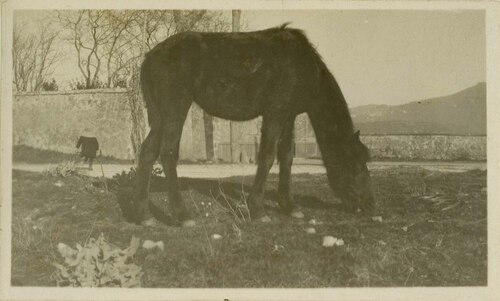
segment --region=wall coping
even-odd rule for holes
[[[77,90],[70,90],[52,91],[30,92],[15,92],[14,91],[13,96],[33,96],[54,95],[60,95],[83,94],[98,94],[96,93],[105,94],[122,94],[127,93],[127,89],[123,88],[116,88],[114,89],[99,89]]]
[[[409,133],[405,134],[360,134],[360,137],[386,137],[391,136],[389,137],[398,136],[413,136],[442,137],[482,137],[486,138],[487,136],[488,135],[474,134],[457,134],[437,133],[436,134],[430,133]]]

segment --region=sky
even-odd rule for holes
[[[339,83],[350,107],[371,104],[381,104],[396,105],[413,101],[452,94],[486,80],[486,48],[485,15],[483,11],[473,10],[458,11],[388,10],[261,10],[257,11],[242,11],[245,32],[277,26],[286,22],[291,22],[290,27],[303,29],[320,54]],[[67,45],[58,46],[70,53],[63,58],[54,75],[59,83],[64,83],[77,78],[79,74],[72,48]],[[31,11],[16,14],[16,20],[34,20],[44,13]]]
[[[426,11],[376,10],[324,10],[322,11],[248,11],[243,14],[250,29],[256,30],[279,25],[285,22],[293,22],[290,26],[303,29],[320,54],[339,83],[350,107],[371,104],[400,104],[423,99],[451,94],[486,80],[486,40],[484,11]]]

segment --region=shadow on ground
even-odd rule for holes
[[[215,200],[222,206],[241,215],[246,213],[241,213],[237,208],[246,206],[245,201],[248,196],[251,189],[251,183],[244,183],[244,177],[233,177],[227,178],[223,181],[216,179],[207,179],[179,178],[179,185],[182,192],[191,191],[195,191],[209,199]],[[168,225],[174,224],[168,213],[167,205],[161,202],[168,202],[166,192],[167,183],[164,177],[156,176],[152,176],[150,186],[150,201],[149,205],[151,212],[155,218]],[[130,185],[126,185],[118,179],[111,179],[106,181],[108,188],[115,192],[123,214],[126,220],[132,222],[136,220],[135,212],[133,204],[133,197],[134,193],[133,189],[135,179],[133,174],[128,180]],[[339,210],[344,210],[341,203],[324,200],[319,197],[308,194],[291,194],[297,206],[314,209],[320,209],[333,208]],[[266,210],[278,213],[282,212],[278,206],[278,195],[277,190],[268,185],[264,193],[265,197],[264,206]],[[93,185],[103,188],[105,183],[101,181],[95,181]]]

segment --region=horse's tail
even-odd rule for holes
[[[161,117],[159,108],[158,101],[155,90],[155,85],[154,78],[151,77],[151,64],[150,60],[147,55],[144,61],[141,66],[140,75],[140,84],[148,115],[148,122],[151,128],[159,128],[161,125]]]

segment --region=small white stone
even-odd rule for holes
[[[381,240],[380,240],[377,242],[381,245],[385,246],[387,243]]]
[[[408,227],[406,226],[402,227],[401,229],[406,232],[408,229]]]
[[[157,246],[160,250],[164,251],[164,245],[163,241],[160,241],[156,242],[156,248]]]
[[[323,247],[333,247],[335,244],[337,240],[338,239],[332,236],[324,236],[323,239]]]
[[[185,228],[193,227],[197,224],[196,223],[194,220],[187,220],[182,223],[182,227],[187,227]]]
[[[337,241],[335,241],[335,246],[343,246],[345,244],[343,240],[344,239],[337,239]]]
[[[295,218],[300,219],[304,218],[304,216],[303,212],[299,211],[295,211],[293,212],[292,212],[291,216]]]
[[[311,219],[311,221],[310,219],[308,223],[311,225],[316,225],[316,220],[315,219]]]
[[[77,208],[76,205],[74,205],[70,208],[73,210],[75,210]]]
[[[213,234],[212,237],[214,240],[217,240],[222,238],[222,236],[218,234]]]
[[[150,240],[145,240],[142,245],[144,249],[148,249],[148,250],[156,248],[158,248],[163,251],[164,249],[164,243],[162,241],[154,242]]]
[[[143,243],[142,247],[145,249],[152,249],[156,247],[156,243],[150,240],[145,240]]]
[[[372,219],[372,221],[377,222],[382,222],[382,217],[380,216],[373,216]]]
[[[315,228],[311,227],[309,228],[307,228],[306,231],[308,234],[315,234],[316,232]]]
[[[264,223],[268,223],[271,222],[271,218],[270,217],[266,215],[267,216],[265,216],[261,218],[260,217],[260,221]]]
[[[156,218],[152,217],[147,220],[141,222],[142,227],[143,226],[147,226],[151,227],[159,225],[158,224],[158,220],[157,222]]]
[[[55,183],[53,184],[58,187],[61,187],[65,184],[63,182],[59,181],[58,181]]]
[[[282,245],[274,245],[273,251],[275,252],[279,252],[284,250],[284,246]]]

